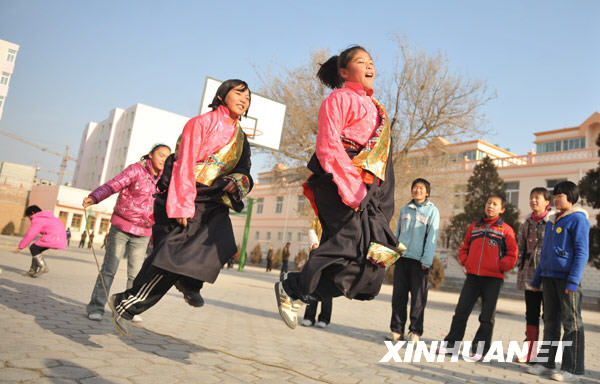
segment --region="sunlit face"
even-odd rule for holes
[[[225,97],[224,104],[228,108],[229,112],[231,118],[235,119],[242,115],[248,110],[250,103],[250,92],[247,88],[243,91],[244,85],[239,85],[229,91]]]
[[[571,209],[571,208],[573,204],[567,200],[567,195],[563,193],[559,194],[557,194],[553,196],[554,204],[555,208],[563,212],[568,210]]]
[[[148,155],[151,161],[153,169],[157,172],[163,171],[166,158],[169,156],[171,152],[169,148],[165,147],[160,147],[155,150]]]
[[[546,211],[548,206],[550,205],[550,201],[546,200],[545,199],[543,194],[541,193],[534,193],[530,195],[529,204],[529,205],[533,212],[537,214],[541,214]]]
[[[502,201],[500,198],[491,196],[486,202],[485,209],[485,216],[488,218],[495,218],[499,216],[500,214],[504,213],[505,209],[502,205]]]
[[[411,194],[414,201],[418,203],[422,202],[426,200],[428,196],[426,186],[422,183],[419,182],[414,185],[411,190]]]
[[[369,54],[363,50],[359,50],[354,53],[354,57],[349,62],[345,68],[340,68],[340,75],[344,81],[347,81],[359,83],[365,91],[371,90],[373,86],[373,82],[376,74],[376,70],[373,62]]]

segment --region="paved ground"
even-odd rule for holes
[[[290,331],[281,321],[275,307],[272,283],[278,276],[249,266],[244,273],[226,269],[214,285],[207,285],[203,291],[207,305],[199,309],[187,306],[178,292],[173,290],[151,310],[143,314],[143,325],[149,329],[181,339],[184,343],[140,329],[134,329],[132,338],[117,337],[107,316],[102,322],[87,321],[85,309],[97,271],[90,251],[74,249],[49,252],[47,258],[51,272],[37,279],[21,276],[31,262],[27,255],[9,253],[15,244],[0,238],[0,357],[0,382],[65,383],[255,383],[392,383],[410,381],[421,383],[461,382],[528,383],[549,381],[526,374],[522,365],[514,363],[377,363],[388,352],[382,340],[387,332],[390,312],[391,286],[385,286],[377,299],[370,302],[356,302],[341,298],[334,300],[333,323],[325,330],[301,327]],[[447,332],[457,297],[456,293],[431,291],[426,314],[424,340],[439,340]],[[502,298],[499,303],[494,339],[506,342],[524,338],[524,302]],[[586,327],[586,382],[600,383],[600,313],[584,311],[583,316]],[[126,285],[123,262],[113,288],[120,290]],[[467,337],[473,337],[477,324],[476,313],[468,324]]]

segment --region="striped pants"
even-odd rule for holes
[[[164,270],[151,265],[147,268],[143,269],[135,279],[133,287],[121,293],[115,294],[115,305],[117,313],[124,318],[128,320],[132,319],[134,315],[140,314],[155,305],[169,290],[177,281],[181,279],[186,280],[185,276]]]

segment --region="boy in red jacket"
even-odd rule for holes
[[[450,353],[454,351],[456,342],[460,343],[464,336],[468,318],[478,298],[482,298],[482,308],[479,318],[480,324],[472,343],[472,352],[477,348],[477,352],[472,357],[478,361],[485,355],[490,347],[493,329],[496,304],[504,279],[504,272],[511,270],[516,265],[518,249],[513,229],[503,221],[500,216],[505,210],[505,198],[495,195],[490,195],[486,202],[484,218],[470,225],[459,251],[459,261],[466,269],[467,277],[464,283],[455,311],[449,332],[445,339],[446,347],[440,347],[440,353]],[[478,346],[479,342],[483,342],[483,349]]]

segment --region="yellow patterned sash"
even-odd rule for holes
[[[390,123],[385,109],[379,101],[372,97],[371,98],[377,108],[381,121],[381,125],[377,128],[376,133],[367,143],[361,152],[353,158],[352,162],[357,167],[370,172],[383,181],[385,178],[386,163],[389,155],[391,142],[390,135]]]
[[[208,156],[206,160],[195,165],[195,176],[196,182],[209,186],[220,176],[227,174],[235,168],[242,154],[244,141],[244,134],[238,122],[236,132],[229,143],[228,143],[215,153]]]

